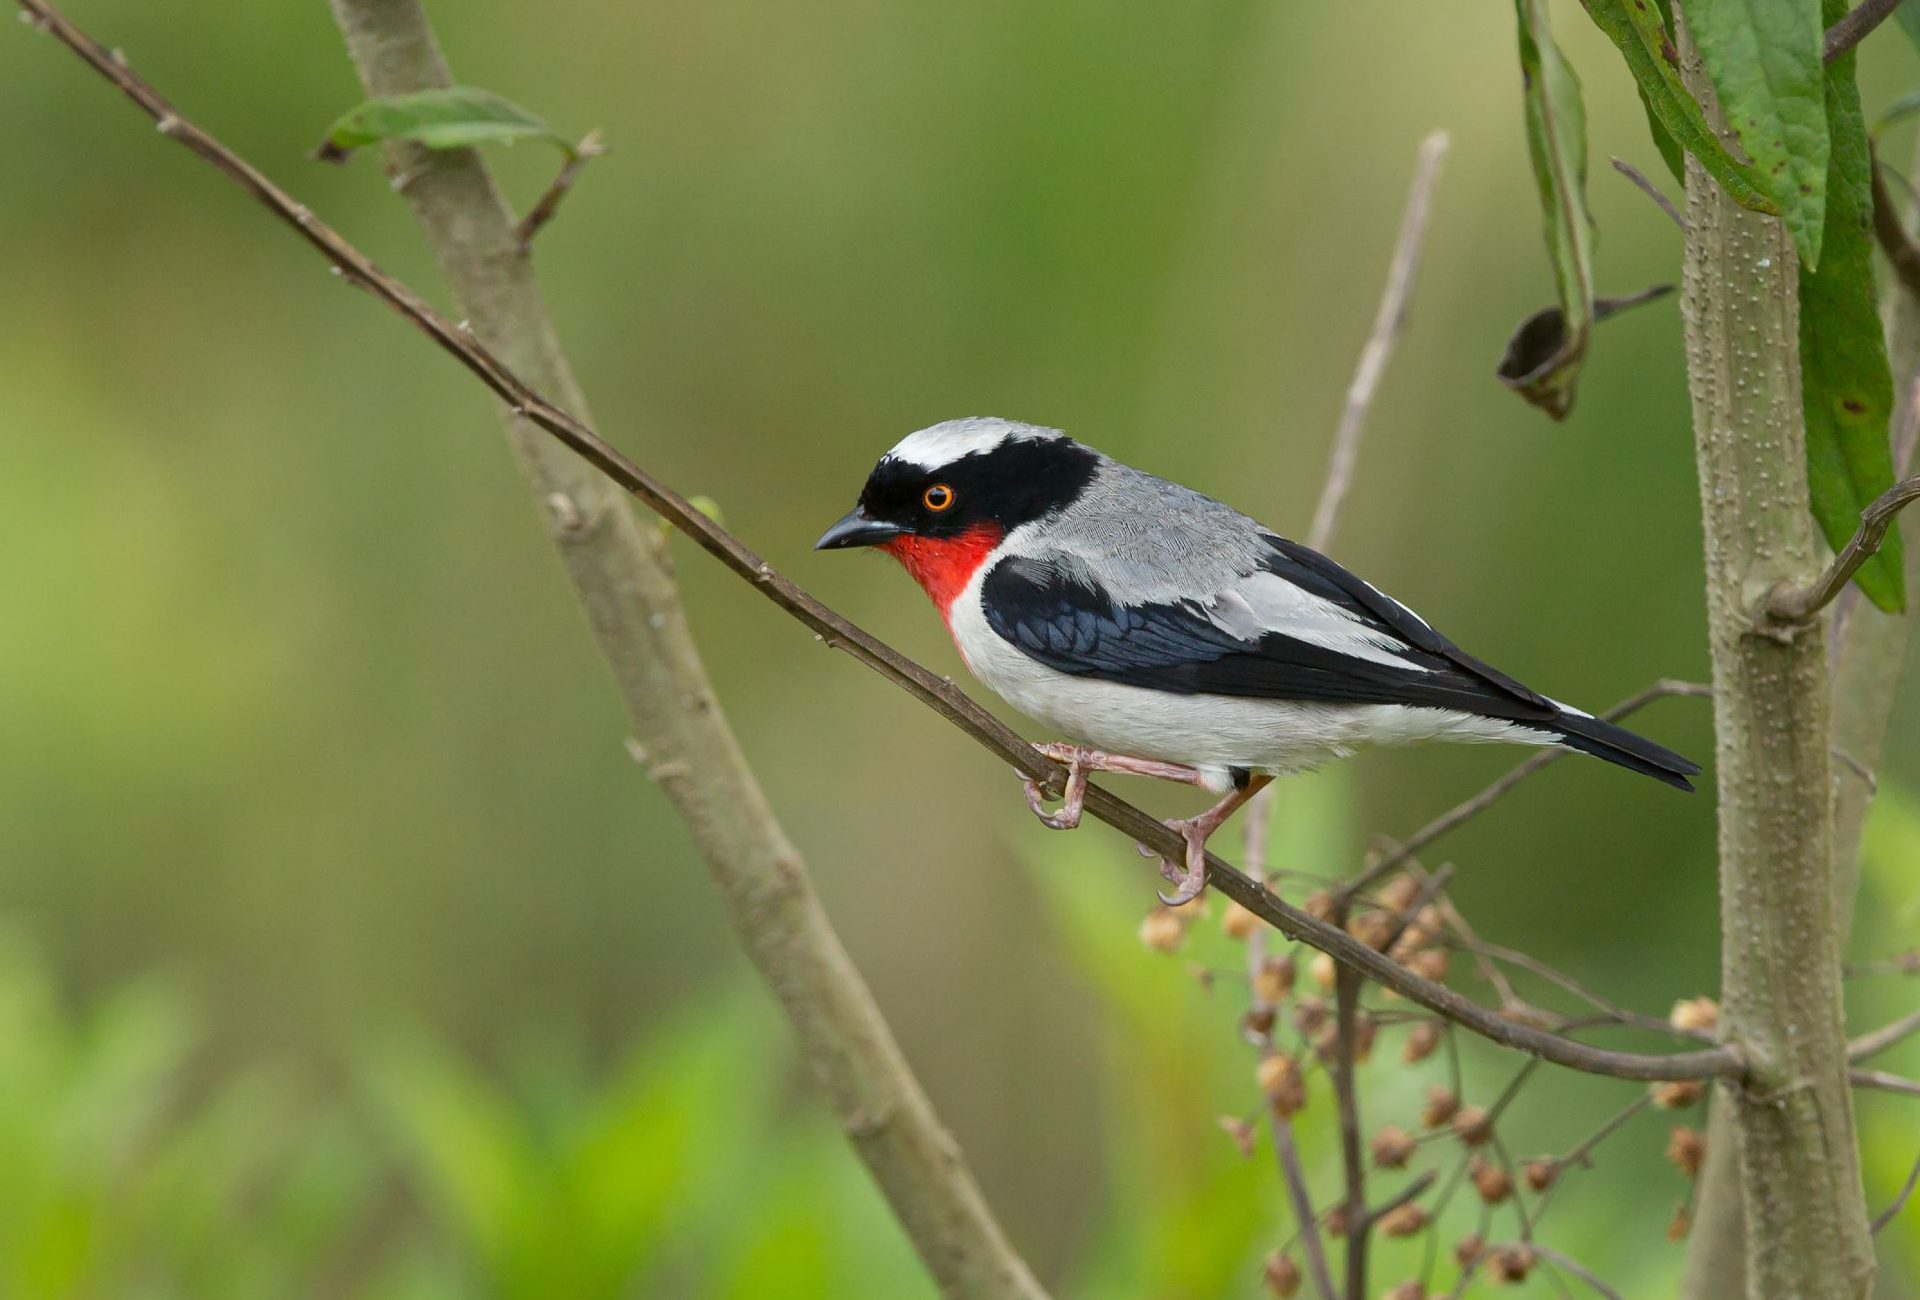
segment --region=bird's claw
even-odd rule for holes
[[[1043,744],[1034,746],[1041,754],[1067,764],[1068,772],[1060,809],[1050,814],[1045,807],[1047,796],[1040,782],[1023,775],[1022,781],[1028,806],[1042,824],[1054,830],[1073,830],[1080,824],[1087,785],[1087,774],[1094,757],[1092,753],[1079,747]]]
[[[1144,854],[1159,857],[1161,875],[1176,886],[1172,893],[1158,891],[1159,901],[1170,907],[1182,906],[1200,896],[1207,886],[1206,841],[1217,824],[1201,818],[1169,820],[1165,825],[1181,835],[1186,847],[1184,868],[1143,845],[1139,846]]]

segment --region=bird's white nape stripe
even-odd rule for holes
[[[909,463],[929,470],[942,467],[970,454],[989,451],[1005,442],[1049,439],[1064,437],[1058,430],[992,417],[969,417],[942,422],[910,434],[888,452],[885,459]]]

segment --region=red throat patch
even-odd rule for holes
[[[934,602],[944,621],[950,622],[949,612],[952,604],[990,553],[1004,537],[1004,531],[996,525],[982,523],[952,538],[931,538],[904,534],[881,544],[878,548],[894,556]]]

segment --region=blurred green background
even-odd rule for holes
[[[667,804],[623,752],[619,711],[477,386],[151,128],[55,45],[8,23],[0,45],[0,912],[0,1297],[911,1296],[928,1293],[907,1247],[811,1092]],[[1664,676],[1705,674],[1697,513],[1677,314],[1671,299],[1603,326],[1571,420],[1554,426],[1491,378],[1508,330],[1552,295],[1525,156],[1511,8],[1503,3],[776,3],[508,5],[442,0],[431,6],[456,74],[611,143],[537,250],[546,292],[607,435],[682,491],[711,494],[749,544],[848,614],[944,672],[962,669],[922,598],[889,563],[809,551],[881,452],[907,430],[962,413],[1042,421],[1304,533],[1352,364],[1370,323],[1418,140],[1436,125],[1454,133],[1409,330],[1380,395],[1335,554],[1525,681],[1596,708]],[[1261,1257],[1292,1231],[1269,1160],[1243,1161],[1214,1121],[1256,1103],[1230,980],[1209,996],[1187,968],[1238,961],[1215,925],[1170,959],[1136,942],[1152,875],[1104,828],[1048,837],[1007,775],[968,742],[685,547],[681,578],[720,696],[856,958],[1021,1249],[1067,1296],[1254,1296]],[[1477,926],[1651,1012],[1716,984],[1712,801],[1568,761],[1441,846]],[[420,239],[370,157],[335,170],[305,155],[359,91],[323,3],[75,4],[71,15],[396,272],[440,295]],[[1286,789],[1276,861],[1307,872],[1348,870],[1371,832],[1406,833],[1505,768],[1514,755],[1472,748],[1377,754]],[[1662,1234],[1686,1186],[1661,1158],[1666,1124],[1647,1118],[1602,1150],[1541,1231],[1633,1297],[1668,1294],[1683,1251]],[[1554,6],[1560,35],[1587,86],[1603,293],[1678,276],[1673,227],[1604,162],[1617,152],[1667,184],[1623,67],[1573,3]],[[1913,943],[1920,816],[1881,809],[1860,957]],[[1504,1131],[1519,1154],[1563,1149],[1633,1095],[1628,1085],[1549,1076],[1527,1090]],[[1862,1102],[1872,1205],[1884,1205],[1913,1156],[1917,1111],[1871,1096]],[[1437,1065],[1407,1071],[1385,1050],[1368,1079],[1368,1117],[1408,1123]],[[1912,49],[1889,27],[1862,60],[1870,114],[1920,79]],[[1664,743],[1710,757],[1708,709],[1669,700],[1640,719]],[[1883,1237],[1883,1295],[1914,1295],[1920,1232],[1913,1213]],[[522,205],[546,183],[554,157],[529,147],[492,155]],[[1882,788],[1920,785],[1913,700],[1903,706]],[[1318,1181],[1332,1189],[1329,1107],[1319,1085],[1301,1121]],[[1897,978],[1858,988],[1861,1026],[1913,1005]],[[1469,1092],[1488,1101],[1515,1062],[1471,1051]]]

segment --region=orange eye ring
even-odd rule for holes
[[[944,512],[953,506],[957,498],[952,488],[943,483],[937,483],[928,487],[923,494],[923,504],[928,510],[937,513]]]

